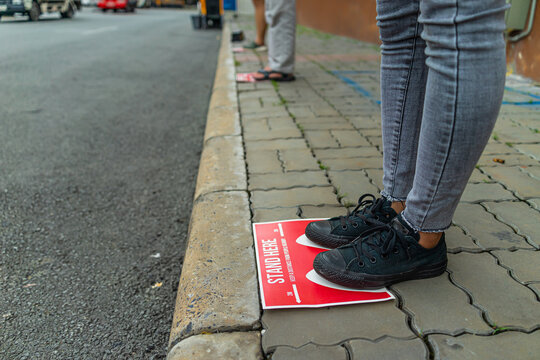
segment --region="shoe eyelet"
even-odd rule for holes
[[[346,225],[342,225],[342,229],[345,230],[347,230],[347,226]]]
[[[398,248],[394,248],[393,251],[394,254],[398,254],[399,253],[399,249]]]
[[[374,264],[378,261],[377,260],[374,256],[373,258],[370,258],[370,262]]]
[[[365,263],[361,261],[358,262],[359,267],[364,267]]]
[[[358,227],[358,223],[354,222],[353,221],[352,225],[355,229],[356,228]]]

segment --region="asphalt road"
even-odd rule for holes
[[[208,103],[215,71],[220,32],[212,30],[194,32],[191,28],[190,12],[175,10],[140,10],[135,14],[105,14],[85,8],[71,20],[60,20],[58,16],[48,16],[33,24],[24,19],[2,20],[0,30],[0,359],[163,359],[165,355],[190,215]]]

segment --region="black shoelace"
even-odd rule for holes
[[[364,261],[361,259],[369,259],[370,263],[374,263],[378,260],[370,254],[370,250],[373,250],[380,255],[382,259],[387,259],[390,252],[399,253],[399,247],[404,248],[409,260],[412,258],[409,252],[410,247],[407,242],[403,233],[395,229],[388,224],[381,224],[365,231],[352,243],[350,244],[355,252],[357,261],[360,267],[364,267]],[[347,266],[348,269],[355,259],[352,259]]]
[[[358,205],[354,208],[352,212],[348,211],[347,216],[340,216],[340,222],[343,229],[346,229],[349,222],[354,228],[358,227],[358,223],[349,219],[352,217],[357,217],[363,220],[364,222],[374,224],[384,224],[378,220],[379,215],[377,214],[386,213],[383,208],[384,202],[385,200],[382,198],[377,199],[374,195],[370,194],[365,194],[360,197],[358,201]]]

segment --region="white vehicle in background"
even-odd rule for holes
[[[86,7],[97,7],[97,4],[98,0],[82,0],[82,5]]]
[[[80,10],[82,5],[80,0],[0,0],[0,18],[3,16],[11,16],[18,14],[28,15],[30,21],[37,21],[40,15],[45,13],[58,12],[61,14],[62,18],[72,18],[74,15],[76,10]]]

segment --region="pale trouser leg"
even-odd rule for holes
[[[505,28],[504,12],[507,7],[505,0],[421,0],[419,21],[424,27],[421,37],[426,41],[428,75],[413,186],[406,200],[407,207],[401,215],[416,230],[427,232],[440,232],[449,227],[454,213],[469,178],[488,140],[498,115],[503,96],[506,68],[503,32]]]
[[[287,73],[294,73],[294,67],[295,43],[296,21],[296,0],[265,0],[265,10],[266,21],[268,25],[268,65],[272,70]]]
[[[412,188],[415,173],[418,142],[422,117],[422,113],[427,75],[425,48],[425,42],[420,36],[423,27],[418,21],[420,9],[419,0],[377,0],[377,19],[382,43],[381,48],[381,102],[383,151],[383,184],[384,188],[382,195],[393,201],[404,201]]]

